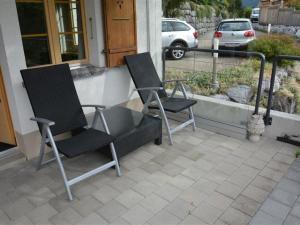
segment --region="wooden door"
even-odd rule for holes
[[[107,67],[113,67],[123,65],[124,61],[123,57],[126,55],[135,54],[137,51],[136,28],[136,21],[135,0],[103,0],[104,23],[106,40],[106,49],[105,49],[107,61]]]
[[[3,76],[2,71],[0,66],[0,142],[10,144],[12,145],[16,145],[16,141],[13,127],[9,109],[8,102],[5,90]]]

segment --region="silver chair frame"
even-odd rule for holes
[[[64,184],[69,200],[72,201],[73,197],[71,191],[71,186],[90,177],[99,173],[105,170],[115,166],[116,172],[118,176],[121,176],[121,173],[116,153],[114,145],[111,141],[110,147],[113,160],[101,166],[83,174],[78,176],[71,179],[68,179],[61,159],[62,155],[58,151],[55,141],[50,128],[51,126],[55,125],[55,122],[42,118],[32,118],[30,119],[42,125],[42,138],[40,150],[40,154],[39,159],[37,165],[37,170],[39,170],[42,166],[47,164],[56,160],[58,164],[63,180]],[[82,107],[95,107],[95,115],[92,123],[91,128],[95,128],[98,118],[100,118],[107,134],[110,134],[103,112],[106,106],[96,105],[82,105]],[[54,158],[44,161],[45,147],[47,143],[50,143],[52,149],[54,154]]]
[[[157,104],[161,115],[160,115],[164,122],[167,129],[167,132],[170,146],[171,145],[173,145],[173,141],[172,134],[192,124],[193,128],[193,131],[195,131],[196,127],[194,115],[192,107],[188,107],[189,115],[189,119],[176,127],[172,128],[171,127],[168,121],[168,119],[160,98],[159,99],[158,91],[160,90],[164,90],[164,88],[162,87],[146,87],[144,88],[138,88],[133,90],[136,91],[140,91],[147,90],[151,91],[145,104],[144,105],[143,109],[143,113],[148,113],[149,111],[148,107],[154,102],[156,101]],[[175,80],[167,80],[163,82],[163,84],[172,82],[176,82],[176,84],[174,88],[170,97],[172,99],[175,95],[177,90],[179,90],[182,92],[184,99],[188,100],[188,97],[182,81],[188,81],[186,80],[179,79]],[[153,96],[154,98],[156,100],[153,100]]]

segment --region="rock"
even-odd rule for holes
[[[277,76],[275,76],[275,80],[273,89],[273,93],[278,91],[280,89],[281,83],[281,79]],[[268,92],[270,89],[270,80],[268,79],[264,80],[263,79],[262,87],[262,91],[264,91]]]
[[[288,71],[287,70],[282,68],[278,68],[276,71],[276,76],[281,80],[284,78],[288,77]]]
[[[226,95],[217,94],[215,95],[209,96],[213,98],[222,100],[226,101],[230,101],[230,98]]]
[[[236,102],[246,104],[252,99],[253,95],[253,93],[252,88],[246,85],[238,85],[238,86],[228,89],[227,94],[231,100],[235,101]]]
[[[295,97],[284,95],[278,92],[276,92],[273,98],[272,103],[272,109],[275,110],[279,111],[293,114],[294,112],[295,114],[296,104]]]
[[[297,38],[300,38],[300,30],[299,28],[295,35]]]

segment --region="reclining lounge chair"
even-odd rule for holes
[[[26,90],[35,116],[32,120],[38,123],[39,129],[42,136],[38,169],[43,165],[56,160],[58,164],[68,196],[69,200],[72,200],[72,194],[70,188],[72,185],[101,172],[111,167],[115,167],[118,176],[121,176],[121,174],[113,142],[115,138],[110,135],[102,110],[106,107],[97,105],[85,105],[81,106],[72,78],[70,69],[68,64],[63,64],[46,67],[22,70],[21,72]],[[98,150],[106,146],[110,146],[112,157],[112,161],[72,179],[67,178],[61,158],[62,155],[71,158],[93,151]],[[107,133],[94,129],[93,127],[88,128],[86,118],[81,107],[94,107],[96,111],[93,126],[99,117],[102,121],[104,127]],[[45,145],[50,146],[54,154],[54,158],[44,162]],[[69,138],[57,141],[55,139],[56,136],[70,131],[73,135]]]
[[[170,145],[173,144],[172,135],[175,132],[182,129],[187,126],[192,124],[194,132],[196,127],[193,113],[192,106],[197,103],[197,101],[188,99],[184,86],[182,83],[183,80],[168,80],[161,82],[154,65],[151,56],[149,52],[139,54],[126,56],[124,57],[127,65],[132,78],[140,97],[144,105],[144,112],[146,112],[150,109],[159,109],[163,120],[166,126]],[[171,128],[167,119],[166,112],[174,113],[178,113],[183,111],[188,109],[189,115],[189,119],[185,122],[174,128]],[[175,87],[170,97],[167,94],[164,88],[164,83],[175,82]],[[177,90],[181,90],[184,98],[179,98],[175,96]]]

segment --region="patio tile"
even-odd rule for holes
[[[253,178],[247,176],[243,174],[238,171],[234,173],[226,180],[229,182],[233,184],[237,185],[242,188],[246,187],[252,180]]]
[[[268,192],[271,192],[276,185],[277,184],[276,182],[272,180],[259,175],[252,181],[252,183],[251,184]]]
[[[260,203],[254,200],[242,195],[239,195],[236,200],[233,202],[231,206],[236,209],[239,210],[247,215],[251,216],[253,217],[258,209],[259,209],[260,205]]]
[[[90,225],[99,224],[104,225],[108,224],[101,216],[95,213],[93,213],[89,215],[81,220],[77,223],[75,224],[78,225]]]
[[[283,204],[278,202],[271,199],[267,199],[263,204],[262,203],[261,210],[275,217],[282,218],[280,219],[285,219],[289,212],[291,208]]]
[[[279,182],[277,187],[288,192],[293,193],[297,195],[299,195],[300,193],[300,184],[292,180],[285,178],[284,178]]]
[[[179,198],[184,200],[195,206],[197,206],[202,202],[206,200],[209,196],[208,195],[204,193],[199,191],[192,187],[189,188],[181,193],[179,196]]]
[[[296,216],[289,215],[286,219],[283,225],[299,225],[300,223],[300,218],[298,217],[294,217]]]
[[[220,217],[220,221],[221,220],[228,224],[233,225],[247,225],[251,219],[251,217],[245,214],[240,211],[233,208],[229,208],[229,209],[225,211],[225,213]]]
[[[259,176],[260,175],[267,178],[271,179],[277,182],[279,182],[282,177],[283,177],[284,173],[280,171],[276,170],[266,167],[260,172]]]
[[[93,194],[94,197],[98,200],[104,204],[110,201],[116,197],[120,194],[118,191],[111,187],[107,185],[104,186],[94,193]]]
[[[300,218],[300,204],[298,203],[296,203],[291,211],[291,215],[295,216]]]
[[[123,218],[119,218],[115,220],[111,223],[108,224],[112,225],[132,225],[130,224],[125,220]]]
[[[240,167],[244,161],[245,160],[241,158],[232,154],[231,154],[229,155],[228,155],[223,159],[224,161],[232,164],[236,166]]]
[[[103,204],[97,200],[92,196],[88,196],[75,203],[72,206],[80,215],[84,217],[90,214],[98,209],[103,206]]]
[[[144,199],[144,197],[131,189],[124,192],[116,198],[116,200],[126,207],[129,208],[131,208],[142,200]]]
[[[273,157],[275,154],[276,153],[270,154],[267,153],[263,150],[261,148],[258,152],[254,153],[254,154],[253,156],[258,159],[266,161],[270,161]]]
[[[44,187],[42,188],[41,188],[32,192],[33,193],[28,193],[26,197],[28,200],[36,206],[42,205],[46,203],[51,199],[56,197],[56,196],[49,188],[45,187]]]
[[[214,169],[212,170],[208,173],[207,174],[204,178],[205,178],[219,184],[223,183],[229,176],[229,175],[220,170]]]
[[[203,142],[203,139],[198,138],[191,136],[188,137],[188,138],[184,140],[186,142],[192,145],[197,146],[202,142]]]
[[[123,175],[126,177],[128,177],[132,180],[136,182],[140,182],[145,180],[150,174],[144,170],[140,168],[136,168],[130,171]]]
[[[48,204],[47,204],[40,206],[31,211],[27,214],[28,218],[35,224],[42,224],[47,223],[49,219],[58,213],[53,207]]]
[[[243,174],[249,177],[253,178],[261,171],[259,170],[254,168],[246,165],[242,165],[242,166],[238,168],[239,173]]]
[[[196,216],[197,217],[202,221],[209,224],[213,224],[219,217],[223,212],[223,211],[215,207],[208,204],[201,203],[196,209],[192,211],[192,215]]]
[[[155,194],[148,195],[145,199],[140,202],[140,205],[144,207],[145,209],[149,210],[154,213],[154,214],[158,212],[164,208],[170,203],[167,201]]]
[[[285,154],[279,153],[277,153],[273,158],[274,160],[288,164],[292,164],[292,163],[295,159],[295,157],[293,156],[289,156]]]
[[[164,224],[169,225],[167,224],[172,225],[170,224],[175,225],[180,223],[178,222],[181,222],[179,218],[170,213],[165,210],[164,210],[154,216],[148,221],[149,225],[160,225]]]
[[[217,192],[213,192],[210,196],[205,199],[205,203],[206,202],[211,205],[222,210],[224,210],[228,208],[233,201],[231,198],[227,197],[224,195]]]
[[[173,201],[181,192],[181,190],[174,186],[170,184],[165,184],[155,191],[153,191],[161,197],[169,201]]]
[[[139,225],[143,224],[150,219],[153,215],[149,210],[147,210],[141,206],[140,205],[136,205],[136,206],[132,208],[126,213],[121,217],[126,220],[129,224],[134,225]]]
[[[182,167],[173,163],[170,163],[168,164],[163,167],[162,166],[161,172],[162,172],[168,175],[173,177],[178,175],[182,173],[182,172],[186,169]]]
[[[264,202],[264,201],[267,197],[269,193],[269,192],[266,191],[256,187],[252,185],[249,185],[242,193],[243,195],[252,199],[260,203]]]
[[[111,182],[113,183],[109,184],[115,189],[121,192],[126,190],[129,189],[135,185],[136,185],[136,182],[129,178],[125,176],[123,176]]]
[[[286,173],[288,171],[289,165],[289,164],[284,163],[273,160],[271,160],[267,165],[267,167],[272,169],[275,170],[280,171],[284,173]]]
[[[188,215],[180,224],[181,225],[205,225],[206,223],[202,221],[198,218],[192,215]]]
[[[142,181],[140,182],[131,188],[134,190],[140,194],[141,194],[146,197],[147,196],[149,195],[159,188],[160,187],[150,182],[146,181]]]
[[[196,207],[190,203],[183,200],[177,198],[166,207],[167,212],[168,211],[174,215],[180,218],[180,219],[184,219],[186,216],[191,215],[192,210]]]
[[[151,161],[149,162],[141,165],[140,168],[151,174],[153,174],[153,173],[161,170],[162,169],[162,165],[159,164],[153,161]]]
[[[154,158],[154,155],[151,154],[145,151],[137,151],[133,153],[136,153],[132,156],[136,159],[145,163],[149,161],[153,158]]]
[[[24,215],[34,209],[34,205],[33,204],[29,202],[30,201],[24,198],[22,198],[10,204],[5,206],[3,210],[9,217],[10,218],[14,220]]]
[[[156,185],[161,186],[168,182],[169,181],[175,178],[172,178],[174,177],[169,176],[166,174],[160,171],[158,171],[152,174],[148,177],[148,181],[151,182]]]
[[[205,176],[206,173],[200,169],[196,167],[191,167],[187,169],[182,172],[182,176],[183,175],[196,181],[197,180],[201,177]]]
[[[234,165],[229,163],[224,162],[220,164],[215,168],[229,175],[232,175],[230,174],[234,173],[234,171],[238,169],[238,167]]]
[[[198,159],[195,163],[195,166],[202,170],[206,171],[207,172],[211,170],[215,167],[215,165],[208,161],[201,158],[202,159]]]
[[[283,221],[283,219],[277,218],[266,213],[262,211],[259,211],[253,218],[249,224],[250,225],[282,225]]]
[[[194,184],[195,182],[195,181],[189,178],[182,175],[177,175],[179,176],[172,177],[169,182],[171,184],[180,189],[184,189],[183,190],[188,188]]]
[[[82,219],[82,218],[74,209],[70,208],[68,208],[52,217],[50,220],[53,224],[58,225],[65,225],[74,224],[78,221]]]
[[[266,166],[267,162],[253,157],[251,157],[247,159],[244,163],[244,164],[249,166],[260,170],[264,168]]]
[[[296,201],[298,196],[295,194],[288,192],[285,191],[278,188],[271,193],[270,198],[286,205],[292,207],[295,202]]]
[[[112,222],[117,219],[117,218],[121,216],[128,211],[126,207],[125,207],[117,201],[115,200],[113,200],[107,203],[96,212],[101,215],[105,220],[111,223]]]
[[[3,223],[3,225],[8,225],[6,224],[15,225],[33,225],[33,224],[29,219],[28,217],[24,216],[21,217],[16,220],[12,221],[9,223]],[[0,224],[2,225],[1,221]]]
[[[196,163],[192,160],[182,156],[180,156],[176,158],[173,162],[175,164],[179,166],[184,168],[188,168],[192,166],[194,165],[192,164]]]
[[[221,193],[233,199],[234,199],[242,192],[242,188],[236,185],[226,181],[220,185],[216,190],[216,191]]]
[[[286,175],[287,178],[289,179],[297,182],[300,183],[300,172],[295,170],[291,168]]]
[[[10,220],[8,216],[1,210],[0,211],[0,224],[3,225],[8,224]]]
[[[198,180],[192,187],[201,192],[203,192],[207,194],[210,194],[214,192],[219,185],[215,182],[205,179],[202,179],[202,178]]]

